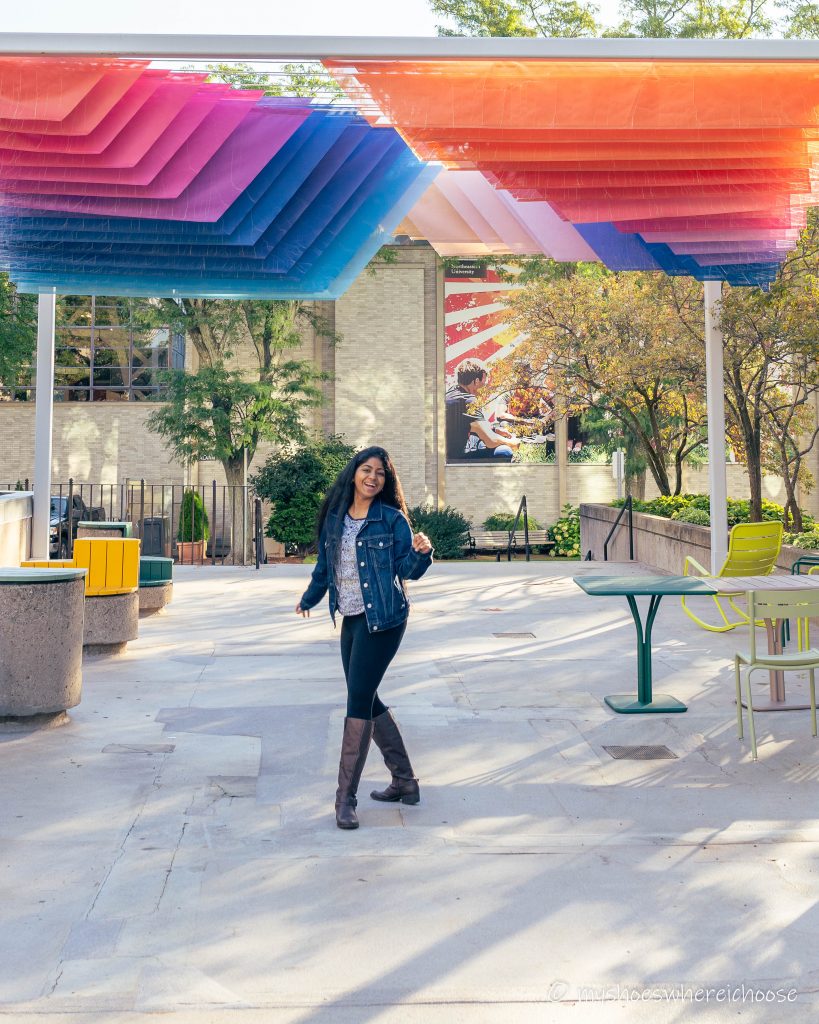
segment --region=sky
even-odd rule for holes
[[[218,33],[272,35],[371,35],[434,36],[437,18],[430,11],[427,0],[273,0],[113,0],[38,0],[34,3],[21,3],[17,0],[0,0],[0,32],[27,32]],[[616,0],[599,0],[598,5],[607,23],[615,21]]]

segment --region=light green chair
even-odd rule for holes
[[[683,576],[697,575],[710,578],[769,575],[775,567],[782,546],[783,524],[777,521],[767,521],[760,523],[737,524],[730,532],[728,554],[719,572],[713,575],[691,556],[686,557],[683,570]],[[681,599],[683,610],[692,620],[704,629],[714,632],[725,632],[749,622],[749,614],[737,605],[733,596],[717,592],[712,596],[724,625],[713,625],[703,620],[689,608],[685,595]],[[724,609],[720,599],[726,600],[738,617],[737,621],[730,619]]]
[[[758,654],[756,648],[756,628],[750,630],[750,651],[748,655],[737,653],[735,657],[735,672],[738,734],[740,739],[744,738],[742,718],[741,689],[741,666],[746,666],[747,705],[753,760],[757,761],[757,747],[753,711],[751,684],[751,673],[757,669],[776,670],[807,669],[809,674],[810,701],[812,736],[817,737],[815,671],[819,664],[819,649],[810,649],[793,653],[772,654],[766,653]],[[759,591],[748,593],[748,614],[753,621],[770,619],[776,632],[781,621],[788,618],[807,619],[819,616],[819,593],[788,590],[784,591]]]

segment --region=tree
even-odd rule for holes
[[[263,72],[243,63],[236,64],[218,63],[208,65],[209,81],[221,81],[236,89],[261,90],[268,96],[292,96],[330,101],[345,97],[340,87],[328,74],[320,63],[285,63],[275,72]]]
[[[24,384],[29,385],[29,380],[23,380],[22,373],[31,365],[36,346],[37,322],[37,301],[34,295],[19,294],[5,273],[0,273],[0,387],[11,389]]]
[[[637,442],[661,494],[681,493],[683,460],[705,440],[705,417],[701,394],[703,381],[701,351],[691,345],[689,334],[678,318],[668,279],[658,274],[615,274],[589,267],[561,279],[533,282],[516,295],[512,305],[512,322],[528,335],[507,358],[494,363],[489,385],[493,396],[509,393],[520,387],[542,387],[558,413],[568,414],[592,406],[598,414],[617,421]],[[689,302],[702,304],[698,286],[693,282]]]
[[[495,36],[508,37],[574,37],[593,36],[599,31],[595,18],[598,9],[593,5],[581,3],[574,0],[429,0],[433,12],[453,22],[455,27],[438,26],[439,35]]]
[[[318,511],[326,493],[338,474],[355,453],[355,449],[344,441],[340,435],[310,438],[301,444],[291,444],[270,456],[264,466],[252,481],[257,494],[274,506],[267,525],[267,534],[287,546],[296,545],[302,554],[314,543]]]
[[[189,337],[199,357],[200,367],[196,372],[168,371],[161,376],[167,389],[167,403],[151,416],[146,425],[167,440],[175,456],[186,463],[210,457],[221,461],[229,485],[242,485],[245,459],[250,463],[261,439],[281,445],[304,437],[303,415],[322,401],[321,383],[326,377],[308,360],[293,359],[293,352],[302,344],[301,328],[308,325],[319,333],[333,338],[332,331],[308,304],[294,300],[242,301],[201,299],[159,300],[156,316]],[[237,346],[244,338],[257,358],[247,370],[228,366]]]
[[[432,11],[447,19],[450,24],[437,27],[440,35],[577,37],[582,36],[599,36],[653,38],[742,38],[781,35],[798,38],[817,38],[819,34],[819,4],[800,0],[619,0],[620,22],[615,26],[604,30],[597,20],[597,5],[569,0],[429,0]]]

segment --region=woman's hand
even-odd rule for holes
[[[296,606],[295,610],[297,614],[303,617],[308,618],[310,617],[310,610],[302,608],[301,604],[299,602]]]
[[[429,553],[432,549],[432,545],[427,535],[420,533],[413,535],[412,546],[415,551],[424,554]]]

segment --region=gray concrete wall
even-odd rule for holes
[[[18,567],[22,561],[30,557],[31,549],[31,524],[33,513],[33,495],[28,492],[17,492],[0,493],[0,566]]]
[[[710,563],[710,527],[681,522],[643,513],[633,512],[634,559],[653,568],[676,575],[682,574],[685,558],[690,555],[708,570]],[[583,558],[591,550],[593,560],[602,560],[605,540],[620,510],[607,505],[595,504],[580,504],[581,554]],[[619,528],[608,547],[608,560],[618,562],[629,561],[628,515],[624,515]],[[776,565],[784,571],[789,571],[796,559],[806,552],[784,544]]]

